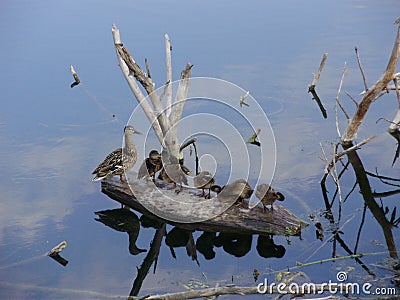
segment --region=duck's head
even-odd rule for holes
[[[149,154],[149,158],[152,160],[161,160],[161,154],[156,150],[151,150]]]
[[[222,187],[218,185],[214,185],[211,187],[211,191],[215,192],[215,193],[219,194],[223,188],[224,187]]]
[[[133,126],[129,125],[128,125],[124,127],[124,133],[129,134],[141,134],[140,132],[136,130]]]

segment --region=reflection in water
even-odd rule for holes
[[[260,235],[258,236],[257,245],[257,250],[260,256],[267,258],[271,257],[282,258],[285,254],[286,250],[284,246],[280,245],[276,245],[273,240],[273,236],[266,236]]]
[[[394,259],[398,259],[398,255],[393,235],[392,229],[400,223],[400,217],[397,216],[396,205],[389,214],[390,208],[384,206],[382,202],[382,197],[397,194],[397,192],[393,192],[376,194],[372,192],[371,184],[369,180],[368,175],[376,177],[380,179],[383,184],[394,185],[388,181],[400,181],[398,179],[372,174],[366,171],[362,162],[356,150],[347,153],[348,162],[343,165],[343,169],[338,177],[336,181],[336,191],[329,201],[328,192],[326,186],[326,176],[324,176],[321,182],[321,187],[326,209],[324,216],[334,227],[333,234],[333,246],[332,257],[336,256],[337,251],[336,247],[337,243],[350,255],[357,255],[359,251],[358,247],[365,222],[366,210],[368,208],[381,228],[383,232],[390,257]],[[354,185],[350,190],[344,199],[345,201],[349,197],[358,185],[364,202],[364,207],[361,221],[359,227],[357,236],[355,238],[355,245],[352,251],[347,242],[341,237],[342,232],[339,227],[341,222],[343,201],[342,200],[339,178],[346,172],[349,165],[351,165],[355,173],[356,181]],[[355,261],[370,275],[375,276],[375,273],[371,271],[369,267],[358,257],[354,257]],[[332,210],[332,209],[336,199],[339,207],[337,221]],[[374,198],[381,198],[381,204],[380,206]],[[350,145],[344,149],[349,149],[352,145]]]
[[[136,242],[139,235],[140,227],[139,219],[136,214],[131,211],[127,208],[122,208],[120,209],[116,209],[101,211],[95,213],[99,218],[95,220],[100,222],[113,229],[117,231],[124,232],[128,233],[129,239],[129,251],[132,255],[136,255],[147,250],[141,249],[136,246]]]
[[[136,255],[146,251],[137,247],[136,242],[140,233],[140,225],[144,228],[154,228],[155,232],[149,250],[140,267],[134,281],[130,296],[137,296],[141,287],[152,265],[154,264],[154,274],[156,271],[158,256],[162,245],[162,241],[165,236],[165,245],[169,247],[172,257],[178,259],[174,249],[181,247],[185,247],[188,256],[200,266],[197,256],[197,252],[201,253],[206,260],[214,259],[216,255],[214,247],[221,248],[227,253],[236,257],[242,257],[249,253],[252,247],[253,232],[250,228],[247,233],[236,233],[225,231],[223,226],[219,231],[212,232],[210,231],[203,231],[196,241],[194,237],[195,230],[183,228],[178,225],[175,226],[167,232],[166,226],[168,222],[154,215],[143,213],[139,220],[136,214],[127,208],[122,208],[94,212],[99,217],[96,220],[117,231],[122,232],[127,232],[129,236],[129,250],[132,255]],[[284,246],[275,244],[272,235],[266,235],[258,234],[256,248],[260,257],[267,258],[282,258],[286,251]],[[183,227],[187,227],[186,223]]]
[[[227,233],[221,232],[217,237],[214,242],[215,246],[220,247],[222,246],[225,252],[237,257],[242,257],[248,253],[251,249],[252,236],[248,234],[241,234]]]

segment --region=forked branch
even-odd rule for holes
[[[362,122],[370,106],[375,100],[379,98],[381,94],[386,88],[390,81],[395,78],[395,70],[397,63],[400,51],[400,26],[398,26],[397,33],[389,62],[385,71],[381,78],[369,89],[365,93],[347,127],[341,142],[345,145],[351,145]]]

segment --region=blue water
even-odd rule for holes
[[[128,235],[110,229],[95,221],[94,211],[116,208],[120,205],[100,192],[100,184],[91,182],[91,172],[108,153],[121,145],[123,128],[137,104],[118,66],[111,31],[112,23],[120,27],[122,40],[141,66],[148,57],[153,79],[158,87],[165,83],[164,34],[169,33],[173,47],[174,80],[178,78],[187,61],[193,64],[192,76],[222,78],[250,91],[268,117],[275,135],[277,151],[277,164],[273,181],[275,188],[286,195],[284,206],[312,224],[297,238],[274,237],[275,243],[286,247],[284,258],[263,258],[258,255],[254,235],[251,251],[241,259],[225,253],[222,248],[215,248],[216,258],[208,261],[199,253],[199,266],[188,257],[184,248],[176,249],[176,260],[163,242],[156,273],[149,272],[139,295],[180,291],[194,278],[211,287],[232,283],[254,287],[253,268],[260,270],[259,282],[265,277],[275,281],[276,272],[296,265],[296,261],[309,262],[332,257],[332,242],[326,242],[331,235],[328,221],[320,215],[324,205],[319,185],[325,165],[319,143],[323,143],[330,156],[330,143],[338,141],[335,123],[334,101],[345,61],[347,68],[343,89],[358,99],[363,86],[353,47],[358,47],[369,86],[378,79],[386,67],[396,33],[397,1],[345,1],[284,1],[275,2],[154,1],[3,1],[0,5],[1,66],[0,163],[3,173],[0,182],[1,195],[0,224],[0,298],[53,299],[57,298],[102,299],[128,296],[136,273],[146,254],[132,256],[128,250]],[[358,134],[357,142],[376,133],[377,138],[358,152],[367,170],[398,178],[398,162],[391,166],[397,143],[386,132],[388,124],[378,118],[393,119],[398,106],[395,95],[391,93],[380,98],[371,108]],[[390,272],[372,266],[389,258],[382,230],[368,211],[358,250],[368,254],[362,261],[380,277],[391,276]],[[334,280],[339,269],[349,271],[349,280],[360,282],[373,279],[353,260],[342,260],[303,268],[312,283]],[[341,223],[342,237],[353,248],[364,205],[357,189],[344,205]],[[325,121],[307,89],[325,51],[329,58],[317,86],[317,91],[329,113]],[[63,240],[69,242],[61,255],[70,262],[65,268],[43,254]],[[324,242],[316,240],[310,214],[315,214],[326,229]],[[154,229],[142,229],[136,245],[148,249]],[[351,168],[341,181],[342,190],[349,192],[355,181]],[[80,76],[81,84],[71,90],[72,77],[69,68],[72,63]],[[392,211],[398,200],[398,194],[381,200]],[[342,93],[341,99],[350,114],[354,111],[353,102]],[[381,192],[391,188],[373,179],[372,189]],[[339,113],[341,133],[347,123]],[[399,245],[399,233],[396,227],[392,232]],[[332,196],[335,188],[330,180],[328,187]],[[338,245],[337,255],[348,254]],[[390,280],[384,280],[376,285],[390,285]]]

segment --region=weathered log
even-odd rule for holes
[[[291,236],[301,236],[301,230],[309,225],[281,205],[274,205],[274,210],[265,212],[261,207],[256,207],[252,209],[246,209],[233,205],[217,216],[200,222],[186,222],[166,221],[170,224],[183,229],[218,232],[222,231],[226,232],[252,234],[269,234]],[[118,202],[131,208],[153,219],[160,220],[161,218],[148,210],[142,202],[151,199],[152,204],[157,206],[158,210],[167,209],[173,213],[174,210],[173,203],[168,203],[169,207],[166,207],[165,198],[154,193],[148,193],[146,191],[154,186],[153,183],[143,181],[137,182],[130,181],[131,186],[134,185],[135,191],[139,189],[147,193],[141,193],[139,201],[133,194],[128,184],[112,179],[107,179],[102,181],[102,192]],[[206,200],[201,199],[197,196],[198,190],[185,188],[180,194],[175,196],[185,199],[189,203],[201,203]],[[202,214],[201,210],[212,210],[212,205],[205,205],[201,208],[194,205],[193,210],[189,208],[185,209],[187,213],[195,215]],[[220,201],[216,196],[213,200],[217,207]],[[162,187],[163,192],[173,194],[173,191],[169,191]]]

